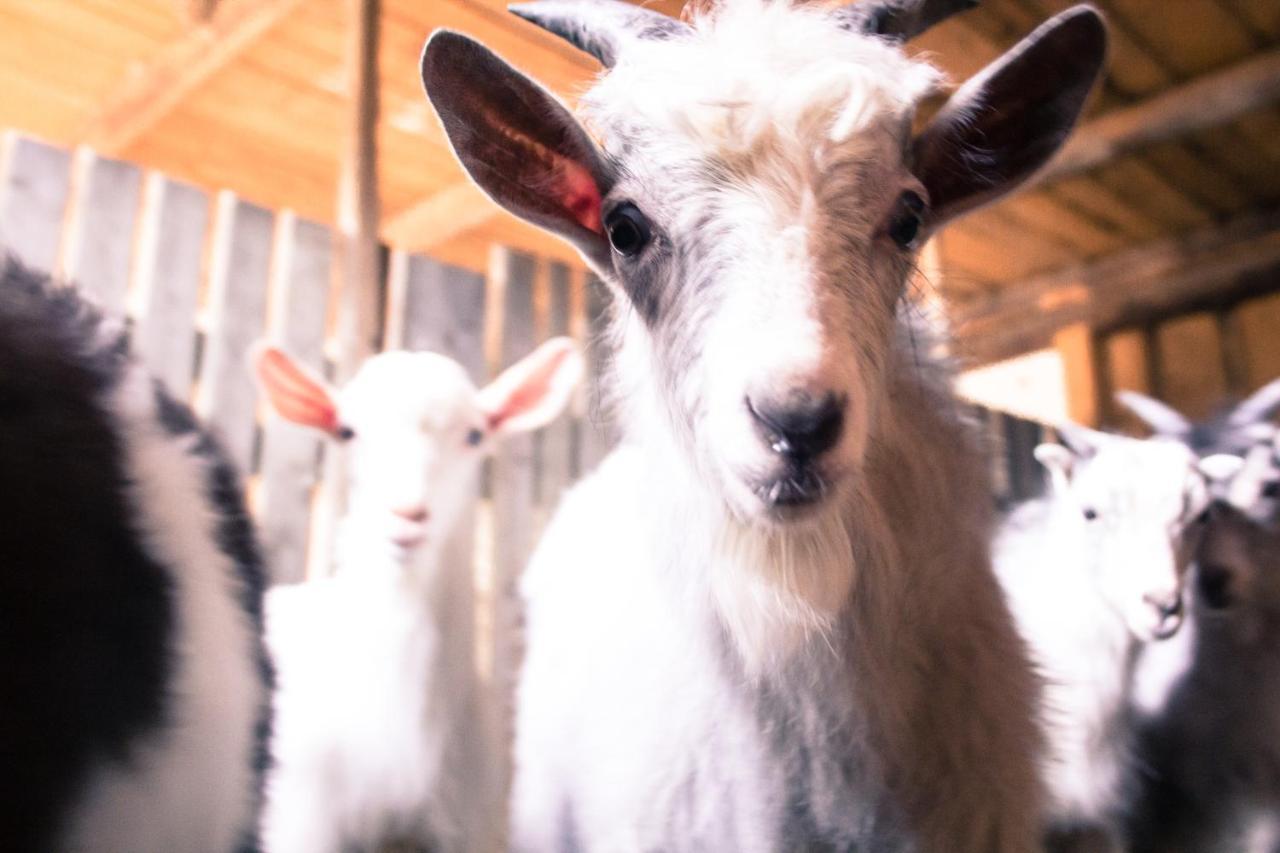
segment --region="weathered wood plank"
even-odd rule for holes
[[[256,429],[256,393],[247,360],[251,347],[263,335],[273,232],[273,215],[270,211],[241,201],[233,206],[227,259],[218,276],[211,282],[208,307],[209,325],[207,332],[197,408],[200,414],[219,431],[232,458],[243,472],[252,472]]]
[[[1028,500],[1042,493],[1044,484],[1044,468],[1034,457],[1034,448],[1045,440],[1043,425],[1032,421],[1003,413],[999,418],[1003,421],[1004,439],[1004,460],[1007,472],[1008,499],[1017,502]]]
[[[533,543],[535,493],[533,439],[528,435],[508,438],[495,453],[492,464],[493,545],[492,600],[492,664],[494,695],[503,737],[508,743],[513,734],[513,690],[522,655],[521,608],[515,588]],[[533,291],[535,264],[530,256],[503,249],[494,252],[489,293],[501,296],[501,338],[497,348],[499,369],[506,368],[527,354],[534,346],[534,314]],[[504,762],[504,777],[511,770]]]
[[[323,441],[316,433],[286,422],[267,405],[264,412],[258,512],[261,535],[274,583],[291,583],[306,578],[311,530],[312,498],[319,479]],[[329,229],[310,221],[295,221],[290,229],[277,229],[276,262],[285,265],[274,274],[269,337],[318,375],[324,375],[324,349],[330,285],[331,241]]]
[[[135,244],[135,228],[142,188],[142,173],[136,166],[116,160],[96,158],[91,163],[79,206],[77,244],[68,258],[67,275],[108,312],[120,314],[125,310],[129,287],[130,265]]]
[[[1237,308],[1234,314],[1235,326],[1238,331],[1243,351],[1245,364],[1246,393],[1255,390],[1280,375],[1280,320],[1280,292],[1246,302]]]
[[[1086,324],[1076,324],[1059,331],[1054,337],[1054,346],[1061,355],[1066,383],[1068,417],[1074,422],[1088,426],[1097,426],[1100,421],[1100,407],[1101,399],[1096,349],[1092,330]]]
[[[1110,334],[1104,344],[1104,355],[1106,366],[1105,399],[1103,403],[1107,424],[1121,429],[1127,433],[1141,435],[1148,431],[1140,420],[1124,407],[1117,404],[1114,397],[1116,391],[1129,390],[1145,394],[1152,394],[1152,378],[1150,374],[1150,360],[1146,332],[1142,329],[1127,329]]]
[[[1175,319],[1161,325],[1156,331],[1158,386],[1161,398],[1176,409],[1195,419],[1207,418],[1226,396],[1227,387],[1220,333],[1216,317],[1208,313],[1197,313]]]
[[[54,270],[57,257],[70,185],[71,156],[68,152],[25,137],[15,137],[8,153],[7,174],[4,186],[0,188],[0,245],[13,252],[28,265],[46,271]]]
[[[194,377],[197,342],[196,315],[201,282],[202,258],[208,227],[210,200],[204,192],[191,186],[166,179],[157,179],[160,183],[148,197],[143,217],[154,230],[154,238],[141,242],[147,255],[138,259],[139,280],[136,298],[138,327],[134,338],[137,352],[148,367],[177,399],[189,400]]]
[[[484,347],[485,291],[484,277],[470,271],[444,264],[423,256],[409,256],[403,314],[402,347],[411,350],[426,350],[443,353],[460,362],[478,385],[483,385],[486,378]]]

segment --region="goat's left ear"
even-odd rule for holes
[[[562,337],[549,340],[520,361],[508,368],[479,392],[481,407],[488,417],[490,429],[498,435],[532,431],[547,425],[561,413],[568,403],[583,374],[584,368],[583,359],[573,339]]]
[[[592,139],[559,101],[482,45],[458,33],[443,30],[435,32],[426,43],[420,63],[425,90],[463,167],[487,195],[510,212],[569,240],[592,261],[605,267],[611,263],[610,247],[601,222],[602,199],[612,184],[611,171]]]
[[[1102,67],[1106,53],[1107,35],[1101,15],[1090,6],[1075,6],[1049,20],[959,88],[917,138],[913,147],[913,171],[929,192],[931,210],[927,226],[932,229],[957,216],[1009,192],[1050,160],[1067,138]]]
[[[1034,457],[1044,466],[1049,473],[1055,490],[1060,491],[1064,489],[1070,481],[1075,459],[1074,454],[1067,448],[1061,445],[1052,443],[1045,443],[1037,446],[1033,452]]]

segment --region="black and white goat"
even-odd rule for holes
[[[422,58],[425,88],[464,167],[499,204],[573,242],[613,294],[613,384],[623,436],[620,447],[563,501],[525,575],[528,655],[518,694],[513,840],[518,850],[846,850],[1023,853],[1038,846],[1040,800],[1035,678],[990,566],[991,500],[974,440],[939,366],[919,351],[903,297],[916,246],[944,222],[1010,190],[1047,160],[1065,139],[1102,64],[1107,35],[1098,13],[1081,6],[1057,16],[964,86],[918,136],[910,132],[915,105],[940,83],[935,69],[906,55],[899,43],[971,3],[966,0],[863,2],[840,9],[760,0],[729,0],[681,22],[614,0],[545,0],[516,6],[514,12],[595,55],[609,70],[582,99],[588,130],[548,93],[473,40],[447,31],[433,35]]]
[[[210,435],[128,355],[126,338],[67,288],[54,287],[44,276],[0,260],[0,659],[0,844],[13,851],[215,851],[221,853],[256,849],[256,826],[267,737],[270,670],[261,640],[262,564],[236,475]]]
[[[1251,518],[1240,508],[1218,500],[1202,520],[1195,547],[1188,624],[1166,652],[1142,663],[1159,692],[1139,699],[1143,715],[1139,745],[1144,784],[1130,819],[1130,849],[1135,853],[1239,851],[1243,853],[1273,853],[1280,848],[1280,528]]]
[[[1207,489],[1195,454],[1181,442],[1168,439],[1141,440],[1109,435],[1068,424],[1057,428],[1062,444],[1041,444],[1034,453],[1051,473],[1049,495],[1018,506],[1004,525],[995,545],[995,565],[1017,620],[1045,682],[1042,713],[1050,741],[1044,774],[1049,792],[1048,830],[1062,850],[1089,840],[1110,850],[1120,849],[1123,813],[1134,786],[1132,706],[1130,700],[1134,660],[1144,644],[1173,636],[1182,622],[1182,588],[1185,564],[1184,529],[1207,505]]]
[[[331,578],[271,589],[267,606],[268,640],[278,670],[273,768],[268,781],[262,838],[268,853],[337,853],[395,842],[442,853],[494,851],[501,842],[506,803],[501,783],[502,754],[475,657],[473,523],[482,462],[505,437],[541,427],[561,413],[576,386],[583,364],[572,341],[560,337],[546,343],[479,390],[456,361],[430,352],[389,352],[370,358],[340,392],[308,373],[279,349],[263,349],[257,360],[258,379],[278,413],[342,443],[348,462],[349,495]]]

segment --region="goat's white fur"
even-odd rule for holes
[[[349,510],[342,522],[334,577],[271,591],[268,597],[268,642],[277,662],[275,768],[268,782],[263,842],[270,853],[322,853],[399,838],[441,851],[491,851],[500,843],[505,817],[495,733],[475,660],[472,522],[481,462],[503,427],[495,424],[484,395],[510,392],[499,383],[479,392],[458,363],[437,354],[395,352],[369,360],[336,399],[339,421],[355,433],[349,444]],[[521,428],[534,428],[559,412],[580,371],[575,353],[559,370],[548,408]],[[427,509],[430,518],[418,524],[395,513],[405,507]],[[473,447],[467,439],[474,430],[485,438]]]
[[[171,697],[164,724],[139,745],[128,764],[105,763],[92,774],[59,849],[111,853],[146,851],[230,851],[237,848],[255,813],[254,731],[266,692],[252,652],[257,634],[237,598],[241,593],[232,560],[217,546],[216,516],[206,497],[207,463],[194,452],[197,433],[172,436],[160,425],[151,378],[138,366],[131,367],[108,405],[122,440],[138,537],[160,564],[178,569],[169,573],[175,607],[175,643],[168,691]]]
[[[1049,796],[1048,822],[1060,829],[1094,827],[1119,840],[1118,820],[1133,782],[1130,693],[1133,663],[1141,645],[1153,639],[1165,620],[1151,601],[1176,601],[1181,593],[1183,558],[1181,546],[1184,525],[1203,507],[1205,492],[1194,454],[1179,441],[1095,435],[1093,452],[1081,456],[1059,445],[1043,445],[1036,454],[1051,469],[1051,495],[1020,506],[1004,525],[995,545],[995,564],[1012,608],[1045,681],[1041,712],[1050,740],[1044,770]]]

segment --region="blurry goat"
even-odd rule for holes
[[[459,160],[495,202],[574,243],[612,293],[613,386],[623,438],[620,447],[561,504],[525,576],[529,651],[518,694],[513,839],[518,850],[844,850],[1023,853],[1038,845],[1040,797],[1034,677],[989,563],[991,499],[973,436],[948,388],[946,370],[918,350],[903,292],[917,246],[945,222],[1009,191],[1048,160],[1066,138],[1102,64],[1107,36],[1099,14],[1084,6],[1059,14],[963,86],[917,135],[911,135],[915,108],[940,82],[936,69],[905,54],[900,43],[972,3],[968,0],[886,0],[830,9],[814,4],[736,0],[692,12],[690,24],[617,0],[546,0],[514,6],[515,13],[592,54],[609,69],[581,101],[591,133],[548,93],[476,42],[450,31],[433,34],[423,54],[423,80]]]
[[[1234,851],[1270,853],[1280,848],[1280,679],[1280,529],[1251,520],[1242,510],[1221,501],[1214,503],[1201,521],[1193,556],[1193,578],[1189,625],[1166,649],[1151,648],[1153,660],[1142,659],[1141,668],[1172,674],[1162,694],[1145,698],[1139,743],[1143,785],[1131,817],[1130,842],[1133,853]]]
[[[1205,507],[1207,490],[1197,470],[1197,457],[1183,443],[1165,439],[1140,440],[1104,434],[1069,424],[1057,428],[1062,444],[1042,444],[1034,453],[1052,475],[1049,496],[1025,503],[1012,513],[995,541],[995,564],[1012,608],[1045,681],[1041,710],[1051,746],[1045,767],[1050,835],[1063,850],[1068,838],[1105,838],[1109,849],[1119,849],[1122,810],[1131,790],[1132,711],[1129,699],[1133,661],[1140,645],[1172,636],[1182,621],[1183,529]]]
[[[500,842],[506,805],[498,780],[499,755],[474,659],[472,538],[465,524],[477,495],[481,463],[502,437],[542,427],[561,412],[577,383],[583,364],[571,340],[560,338],[548,342],[478,391],[457,362],[433,353],[390,352],[371,358],[339,393],[311,375],[278,349],[264,349],[256,360],[258,379],[275,409],[287,420],[317,429],[344,445],[350,491],[332,579],[273,588],[268,597],[268,640],[277,663],[275,767],[269,778],[263,837],[268,853],[337,853],[390,841],[407,842],[435,851],[491,851]]]
[[[263,570],[238,477],[210,434],[129,356],[123,326],[106,322],[72,291],[8,259],[0,259],[0,687],[0,844],[12,851],[185,851],[219,853],[254,850],[268,730],[270,670],[260,636]]]

